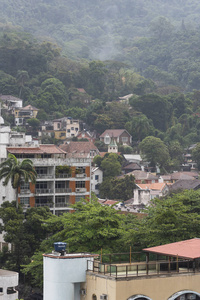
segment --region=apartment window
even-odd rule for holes
[[[78,128],[75,128],[76,133],[78,130]]]
[[[47,189],[47,182],[36,182],[36,189]]]
[[[75,202],[81,202],[79,201],[84,200],[84,197],[82,196],[76,196],[75,198]]]
[[[74,127],[71,127],[71,130],[74,130]]]
[[[29,205],[29,197],[21,197],[20,200],[20,204],[25,205]]]
[[[65,188],[65,181],[58,181],[56,183],[55,181],[55,186],[56,190],[58,188]]]
[[[41,174],[42,175],[43,174],[47,174],[47,168],[45,167],[36,167],[36,171],[38,175]]]
[[[76,188],[85,188],[85,181],[76,181]]]
[[[20,184],[20,189],[23,190],[29,190],[29,182],[25,183],[27,182],[22,182],[21,186]]]

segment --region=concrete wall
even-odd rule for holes
[[[108,300],[127,300],[135,295],[143,295],[153,300],[169,300],[172,296],[178,292],[188,290],[193,291],[200,294],[200,274],[196,273],[197,274],[192,273],[190,274],[182,274],[167,276],[146,277],[134,278],[127,278],[119,280],[111,279],[107,277],[91,275],[87,274],[87,296],[84,300],[91,300],[94,293],[97,297],[97,299],[100,299],[100,295],[104,294],[108,295]]]
[[[44,296],[44,300],[81,300],[80,289],[80,284],[86,281],[87,260],[90,259],[86,257],[70,258],[63,257],[57,258],[50,255],[48,256],[44,256],[44,285],[43,290]]]

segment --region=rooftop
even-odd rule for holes
[[[177,242],[159,246],[148,248],[143,249],[143,251],[148,252],[169,256],[186,258],[189,259],[193,259],[200,258],[200,239],[198,238],[193,238],[193,239]]]

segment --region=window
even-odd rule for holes
[[[99,175],[95,175],[95,180],[99,180]]]
[[[0,287],[0,293],[3,293],[3,289],[4,288]]]
[[[97,297],[94,293],[92,296],[92,300],[97,300]]]
[[[21,197],[20,200],[20,204],[25,205],[29,205],[29,197]]]
[[[45,167],[36,167],[36,171],[38,175],[41,174],[47,174],[47,168]]]
[[[85,188],[85,181],[76,181],[76,188]]]
[[[70,133],[70,129],[67,129],[67,132]]]
[[[36,189],[47,189],[47,182],[36,182]]]
[[[71,127],[71,130],[74,130],[74,127]]]
[[[105,138],[105,144],[109,144],[110,142],[110,138],[111,137],[107,136]]]
[[[84,197],[82,196],[76,196],[75,198],[75,202],[78,202],[84,199]]]
[[[55,186],[56,190],[58,188],[65,188],[65,181],[57,181],[55,182]]]
[[[75,128],[76,133],[78,130],[78,128]]]
[[[128,137],[122,137],[122,141],[123,143],[128,142]]]
[[[29,190],[29,182],[25,183],[27,182],[22,182],[21,186],[20,187],[21,190]]]

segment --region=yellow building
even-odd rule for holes
[[[14,111],[15,119],[15,124],[20,126],[25,125],[27,119],[34,118],[36,118],[39,110],[31,105],[27,105],[26,107],[20,108],[15,108],[15,113]]]
[[[139,253],[135,253],[110,255],[104,255],[97,257],[94,256],[86,259],[87,266],[82,265],[81,274],[86,267],[85,274],[79,283],[74,278],[70,286],[74,296],[67,295],[62,299],[75,300],[185,300],[200,299],[200,239],[193,239],[151,248],[143,249],[143,257],[146,252],[146,257],[145,261],[139,260]],[[63,290],[57,293],[64,292],[65,285],[64,283],[65,277],[68,278],[68,273],[72,274],[76,274],[76,266],[73,262],[73,255],[77,255],[86,258],[85,254],[75,254],[56,253],[45,255],[44,264],[44,270],[48,270],[44,275],[44,300],[54,300],[48,295],[52,295],[50,289],[54,290],[54,297],[58,284],[63,285]],[[57,264],[61,266],[66,262],[70,267],[65,268],[66,276],[59,276],[60,272],[55,273]],[[79,294],[77,291],[77,283],[79,287]],[[68,264],[67,259],[71,259]]]

